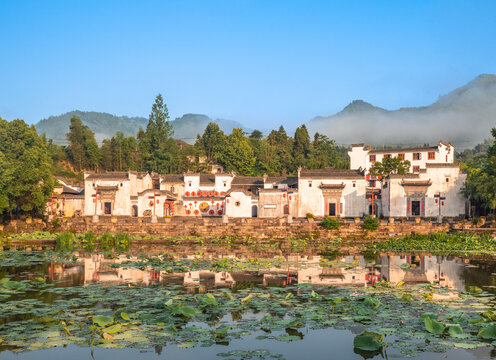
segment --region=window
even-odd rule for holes
[[[238,207],[242,204],[238,201],[236,201],[235,204],[236,207]]]
[[[420,171],[420,167],[418,166],[413,166],[413,171],[414,173],[418,173]]]
[[[192,182],[190,182],[192,181],[188,182],[188,186],[191,187],[192,186]]]
[[[413,160],[421,160],[421,153],[417,152],[418,153],[413,153]]]
[[[391,158],[391,154],[386,154],[385,153],[384,158]]]
[[[173,187],[172,185],[170,190],[173,194],[174,193],[174,189],[175,191],[174,186]]]
[[[227,187],[227,183],[225,180],[223,183],[224,188],[225,187]]]
[[[398,153],[398,158],[402,159],[400,160],[405,160],[405,154],[403,153],[399,154]]]
[[[375,162],[376,160],[376,155],[371,155],[369,156],[370,162]]]
[[[123,187],[123,183],[120,183],[120,187]]]
[[[369,187],[375,187],[376,181],[374,180],[370,180],[369,183]]]
[[[312,181],[309,181],[308,185],[309,183],[309,187],[312,187]]]
[[[357,182],[353,181],[352,186],[355,187],[356,187],[356,183]]]
[[[428,159],[430,160],[434,160],[435,158],[435,152],[428,152]]]
[[[449,177],[446,177],[446,181],[447,183],[451,180],[450,179]]]

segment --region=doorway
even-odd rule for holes
[[[329,214],[327,215],[332,216],[336,216],[336,203],[329,203]]]
[[[112,203],[110,202],[105,202],[104,205],[104,214],[107,215],[111,215]]]
[[[133,205],[132,208],[132,216],[134,217],[138,217],[138,209],[137,205]]]
[[[420,216],[420,201],[412,201],[411,204],[411,208],[412,216]]]
[[[257,205],[253,205],[252,208],[252,217],[257,217],[258,215],[258,209]]]

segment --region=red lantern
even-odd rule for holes
[[[203,191],[202,194],[203,197],[206,197],[207,195],[207,191]]]
[[[212,205],[216,202],[214,200],[211,201]]]
[[[215,191],[214,194],[216,197],[219,195],[219,192]]]
[[[435,199],[435,203],[437,204],[438,203],[438,199]]]
[[[197,215],[199,214],[199,210],[194,210],[194,214]]]
[[[292,200],[292,196],[289,196],[289,200]]]
[[[444,201],[442,201],[441,205],[444,206]]]
[[[191,211],[190,210],[186,210],[186,214],[189,215],[191,214]]]
[[[149,205],[152,206],[153,206],[153,200],[150,200]]]
[[[159,200],[157,198],[156,203],[159,204]]]
[[[209,213],[210,215],[214,215],[214,210],[210,210]]]
[[[195,196],[196,195],[194,191],[192,193],[191,191],[191,196]]]
[[[222,209],[221,211],[220,209],[218,212],[218,215],[222,215],[223,213]]]
[[[286,193],[285,194],[284,192],[283,197],[286,198]]]
[[[186,191],[185,194],[185,196],[190,196],[190,195],[189,191]]]
[[[198,197],[201,197],[202,195],[201,191],[198,191],[197,194]]]
[[[209,196],[212,197],[213,195],[213,191],[209,191]]]

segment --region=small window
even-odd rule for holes
[[[391,154],[386,154],[385,153],[384,158],[391,158]]]
[[[428,155],[428,159],[430,160],[434,160],[435,158],[435,152],[429,152]]]
[[[123,183],[120,183],[120,187],[123,187]]]
[[[419,152],[415,153],[413,153],[413,160],[421,160],[421,153]]]
[[[353,187],[356,187],[356,183],[355,180],[352,184]]]
[[[236,201],[235,204],[236,207],[238,207],[242,204],[238,201]]]
[[[95,187],[96,187],[96,183],[93,183],[92,186]]]
[[[447,183],[451,180],[450,179],[449,177],[446,177],[446,181]]]
[[[405,160],[405,154],[403,153],[399,154],[398,153],[398,158],[402,159],[400,160]]]
[[[308,185],[310,186],[308,187],[312,187],[312,181],[309,181]]]
[[[369,156],[370,162],[375,162],[376,160],[376,155],[371,155]]]
[[[171,190],[169,190],[173,193],[174,193],[174,189],[175,191],[174,186],[171,186]]]
[[[418,173],[420,171],[420,167],[418,166],[413,166],[413,171],[414,173]]]
[[[190,181],[188,184],[189,188],[190,187],[192,186],[192,182]]]
[[[343,214],[343,203],[340,203],[340,207],[339,205],[340,209],[338,210],[340,210],[340,214]]]
[[[225,187],[227,186],[227,182],[225,180],[223,183],[224,188]]]
[[[376,181],[374,180],[370,180],[369,183],[369,187],[375,187],[376,185]]]

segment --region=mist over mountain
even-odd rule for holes
[[[379,146],[385,144],[391,144],[414,145],[428,143],[434,144],[441,139],[445,141],[452,141],[459,149],[472,147],[489,136],[491,127],[496,127],[496,75],[482,74],[465,85],[439,97],[435,103],[422,107],[403,108],[391,111],[374,106],[362,100],[354,100],[340,112],[334,115],[325,117],[317,117],[306,123],[310,133],[318,132],[328,136],[339,144],[364,143]]]
[[[361,100],[353,101],[337,114],[324,117],[316,117],[306,123],[311,137],[316,132],[324,134],[341,145],[347,145],[353,143],[365,143],[378,146],[385,145],[422,145],[426,143],[434,144],[441,140],[453,142],[458,149],[471,148],[489,136],[490,129],[496,126],[496,75],[482,74],[465,85],[439,97],[437,101],[430,105],[421,107],[401,108],[397,110],[386,110]],[[69,130],[70,118],[76,114],[94,133],[99,144],[105,138],[110,138],[118,131],[122,131],[126,136],[135,135],[141,125],[145,129],[149,119],[142,117],[115,116],[109,113],[73,111],[57,116],[52,116],[39,122],[35,125],[39,133],[44,133],[58,144],[67,144],[66,134]],[[236,127],[243,128],[247,132],[253,131],[236,121],[221,119],[213,119],[203,114],[186,114],[171,121],[174,129],[174,137],[193,144],[198,134],[202,134],[209,121],[216,122],[224,132],[229,133]],[[268,129],[262,131],[268,134]]]
[[[76,110],[57,116],[52,116],[46,119],[39,121],[35,126],[39,134],[45,133],[47,138],[53,139],[54,143],[61,145],[67,145],[67,140],[66,135],[69,131],[70,120],[73,115],[79,116],[84,124],[88,126],[95,134],[96,141],[100,143],[106,138],[110,138],[118,131],[122,131],[125,136],[135,136],[140,126],[145,129],[148,123],[148,119],[143,117],[138,117],[116,116],[111,114],[100,112],[87,112]],[[186,114],[181,117],[177,118],[171,122],[174,129],[174,138],[183,140],[189,143],[194,143],[197,134],[202,134],[205,128],[209,122],[216,122],[223,131],[227,133],[231,132],[233,128],[239,127],[248,132],[252,131],[239,123],[231,120],[218,119],[214,120],[205,115],[197,114]]]

